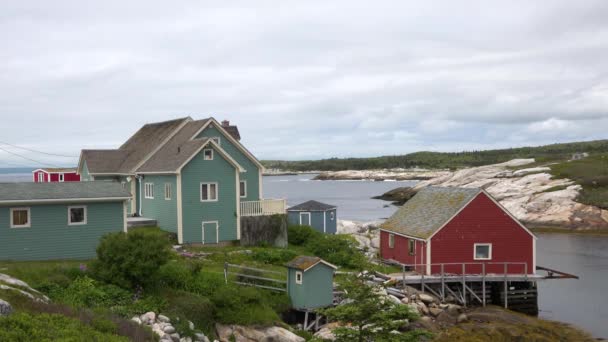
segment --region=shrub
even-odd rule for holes
[[[259,262],[270,264],[283,264],[291,260],[297,256],[297,253],[292,250],[286,249],[262,249],[264,250],[255,251],[252,256],[253,259]]]
[[[132,288],[154,285],[152,281],[159,268],[166,263],[170,255],[169,243],[164,234],[156,232],[150,232],[142,230],[138,230],[128,233],[113,233],[105,235],[101,240],[97,250],[97,259],[93,264],[93,272],[98,278],[110,283],[126,288]]]
[[[238,287],[230,285],[226,285],[217,289],[212,295],[211,299],[217,310],[215,318],[217,322],[225,324],[256,325],[254,324],[271,324],[279,320],[279,317],[275,311],[275,308],[280,308],[285,301],[279,297],[287,297],[284,294],[274,296],[252,287]]]
[[[172,320],[176,323],[176,327],[181,331],[188,327],[187,321],[189,320],[193,322],[197,329],[201,329],[206,332],[210,332],[213,330],[214,316],[216,311],[215,306],[210,299],[193,293],[182,291],[177,291],[173,292],[168,292],[167,299],[169,304],[164,313],[170,316],[170,317],[179,319],[179,324],[177,324],[177,320]]]
[[[193,282],[190,287],[191,291],[203,295],[208,295],[215,292],[219,288],[225,285],[225,281],[223,273],[219,273],[200,271],[195,277]]]
[[[109,341],[107,342],[130,341],[125,337],[120,337],[106,331],[98,331],[95,326],[90,326],[79,321],[79,320],[56,314],[32,314],[20,312],[4,317],[0,317],[0,341],[81,341],[85,340],[94,341]],[[109,326],[114,323],[109,322],[99,323],[99,327],[104,330],[117,328]]]
[[[113,285],[99,283],[87,276],[83,276],[78,278],[65,288],[61,288],[57,286],[50,286],[46,288],[50,290],[50,295],[53,300],[57,301],[79,308],[109,307],[119,305],[127,305],[131,300],[130,292]]]
[[[186,264],[182,262],[170,262],[160,267],[156,276],[159,279],[156,282],[159,286],[185,290],[193,283],[193,270]]]
[[[292,225],[288,227],[288,242],[293,245],[300,246],[305,244],[312,239],[323,234],[308,226]]]
[[[321,234],[308,242],[306,246],[309,251],[315,255],[333,264],[344,267],[355,269],[361,269],[365,267],[367,262],[364,255],[358,250],[355,242],[348,236],[332,235]]]

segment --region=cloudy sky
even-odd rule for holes
[[[447,151],[482,149],[608,138],[608,1],[379,1],[313,1],[174,2],[148,1],[98,1],[95,6],[83,1],[2,1],[0,10],[0,148],[52,165],[74,164],[77,158],[52,157],[12,147],[6,144],[76,157],[81,148],[115,148],[145,123],[181,117],[229,119],[239,126],[245,145],[261,159],[293,159],[400,154],[422,150]],[[36,164],[0,150],[0,167]]]

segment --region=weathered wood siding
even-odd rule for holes
[[[247,171],[240,173],[240,180],[245,180],[247,185],[247,196],[240,199],[243,201],[256,201],[261,198],[260,189],[260,172],[259,168],[224,135],[215,127],[211,124],[196,137],[198,138],[203,138],[220,137],[220,146],[240,165]]]
[[[219,242],[237,240],[237,192],[236,183],[237,171],[234,166],[224,159],[221,154],[214,150],[214,160],[204,160],[202,151],[197,155],[182,169],[182,201],[183,243],[202,243],[202,221],[219,221]],[[218,202],[200,202],[200,182],[218,182]]]
[[[433,264],[442,263],[482,262],[487,263],[485,272],[502,274],[504,270],[502,265],[496,265],[491,263],[510,262],[525,262],[529,273],[534,273],[533,266],[533,252],[534,238],[514,220],[482,192],[476,198],[431,239],[431,259]],[[474,243],[492,243],[492,259],[486,261],[474,260]],[[509,266],[508,273],[519,274],[524,273],[524,265],[519,266]],[[481,273],[481,266],[467,266],[466,273]],[[461,267],[446,267],[444,271],[461,274]],[[432,267],[432,273],[440,272],[439,266]]]
[[[90,259],[95,257],[99,240],[104,234],[123,231],[124,225],[122,200],[113,202],[65,204],[0,206],[0,260],[44,260],[67,259]],[[10,207],[29,207],[31,211],[31,226],[26,228],[10,228]],[[68,226],[68,206],[87,205],[87,224]]]

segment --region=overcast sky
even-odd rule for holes
[[[77,156],[81,148],[116,148],[145,123],[181,117],[228,119],[239,127],[245,145],[261,159],[294,159],[401,154],[422,150],[447,151],[482,149],[608,138],[608,1],[439,1],[255,1],[229,2],[145,1],[67,1],[3,1],[0,6],[0,141],[42,151]],[[51,165],[72,165],[78,158],[49,157],[0,144],[2,148]],[[0,150],[0,167],[35,164]]]

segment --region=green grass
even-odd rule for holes
[[[572,180],[581,185],[583,189],[579,195],[577,201],[584,204],[594,205],[603,209],[608,209],[608,153],[596,154],[580,160],[564,162],[551,165],[551,174],[557,178],[567,178]]]

